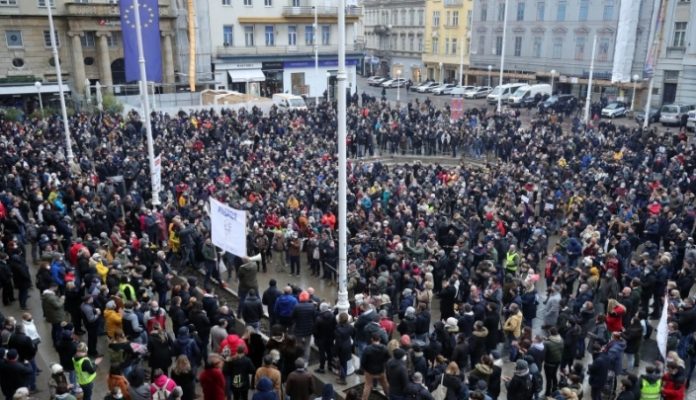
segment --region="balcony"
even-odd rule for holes
[[[447,7],[462,7],[464,3],[464,0],[444,0],[444,6]]]
[[[65,4],[66,16],[73,17],[94,17],[101,18],[105,17],[120,18],[120,13],[119,4],[107,2],[99,3],[78,3],[70,2]],[[169,2],[166,0],[159,0],[159,11],[160,17],[165,17],[169,16]]]
[[[217,56],[239,56],[256,55],[260,56],[267,55],[289,55],[310,54],[314,54],[314,46],[310,45],[284,46],[265,46],[261,45],[252,47],[231,47],[217,46]],[[330,45],[319,45],[319,54],[323,53],[338,54],[338,44]],[[359,50],[358,46],[352,43],[346,43],[346,52],[357,51]]]
[[[379,35],[385,35],[389,33],[391,29],[391,26],[389,25],[380,24],[374,26],[374,32]]]
[[[314,6],[287,6],[282,8],[282,16],[291,18],[295,17],[298,18],[314,17],[315,11]],[[337,17],[338,11],[338,7],[332,6],[317,6],[317,17]],[[358,17],[362,15],[362,7],[347,7],[345,12],[346,18],[354,17]]]

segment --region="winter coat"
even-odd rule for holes
[[[311,336],[314,330],[314,324],[316,313],[316,308],[312,302],[302,302],[295,305],[291,314],[294,325],[294,335],[297,337],[306,337]]]
[[[641,324],[630,324],[625,330],[622,335],[626,343],[626,348],[623,352],[630,354],[636,354],[639,350],[643,334],[643,330]]]
[[[676,375],[672,375],[670,372],[664,373],[662,380],[662,396],[663,400],[684,400],[686,392],[686,380],[684,370],[685,368],[679,367]]]
[[[562,338],[558,335],[554,335],[549,337],[547,341],[544,342],[545,352],[545,363],[549,364],[558,365],[561,363],[563,354],[564,343]]]
[[[200,366],[201,352],[199,347],[194,339],[189,336],[187,327],[182,327],[179,331],[179,335],[173,345],[172,348],[175,357],[184,354],[189,360],[192,366]]]
[[[398,396],[405,396],[409,382],[408,375],[408,371],[404,362],[399,359],[391,358],[386,365],[386,377],[389,384],[389,393]]]
[[[274,311],[276,316],[289,318],[292,316],[293,312],[295,306],[298,302],[296,298],[290,294],[282,294],[276,301],[274,307]]]
[[[225,387],[226,383],[225,378],[221,370],[215,367],[205,368],[199,377],[200,384],[203,389],[203,400],[226,400],[225,391]]]
[[[588,369],[589,381],[589,385],[594,388],[600,388],[605,386],[607,381],[610,363],[609,357],[604,353],[598,353],[594,358],[593,362],[589,365]]]
[[[241,311],[241,315],[244,320],[247,324],[256,323],[260,321],[263,315],[263,305],[261,301],[258,296],[254,295],[248,295],[245,299],[242,305]]]
[[[380,344],[369,344],[363,351],[360,362],[361,367],[368,373],[375,375],[383,373],[385,370],[385,363],[389,358],[389,354],[386,347]]]
[[[335,316],[330,310],[326,310],[326,311],[319,313],[314,324],[314,340],[317,346],[331,347],[333,344],[335,331],[337,326],[337,322]]]
[[[44,316],[49,323],[59,323],[65,320],[64,305],[64,301],[60,298],[53,292],[49,290],[44,290],[41,300]]]
[[[257,270],[257,266],[255,262],[248,262],[239,267],[238,275],[239,283],[239,291],[247,291],[250,289],[254,289],[258,291]]]
[[[186,372],[188,373],[177,374],[175,370],[173,370],[170,376],[182,389],[183,393],[182,400],[194,400],[196,387],[195,376],[192,371]]]
[[[622,364],[623,354],[625,350],[626,346],[626,342],[623,340],[611,340],[606,346],[606,352],[607,352],[610,364],[610,368],[618,375],[622,372]]]
[[[279,400],[277,393],[273,389],[273,383],[266,377],[262,377],[258,382],[256,386],[257,391],[253,394],[252,400]]]
[[[476,365],[480,360],[482,356],[488,354],[486,346],[488,331],[485,327],[481,330],[477,331],[473,331],[472,335],[468,339],[469,343],[470,361],[470,365]]]
[[[174,355],[172,349],[172,344],[170,338],[165,335],[163,339],[160,335],[149,335],[147,346],[149,355],[148,363],[151,369],[153,370],[157,368],[167,371],[172,363],[172,358]]]
[[[519,338],[521,334],[522,320],[523,319],[522,312],[518,311],[518,312],[510,316],[505,322],[503,329],[506,333],[511,334],[514,338]]]
[[[109,338],[113,338],[117,330],[122,330],[122,316],[118,311],[111,309],[104,310],[105,329],[106,333]]]
[[[312,375],[303,370],[295,370],[289,374],[285,385],[286,395],[290,397],[291,400],[309,400],[314,391],[313,387],[314,379]]]

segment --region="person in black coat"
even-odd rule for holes
[[[28,291],[32,286],[32,281],[28,266],[24,260],[23,254],[17,248],[11,256],[8,263],[12,272],[13,283],[16,289],[18,289],[18,297],[20,304],[21,310],[28,310],[27,305]]]
[[[450,317],[454,317],[454,307],[457,290],[455,286],[457,278],[452,276],[442,289],[440,293],[440,301],[441,319],[445,320]]]
[[[271,279],[269,282],[269,287],[264,292],[262,298],[262,304],[266,306],[268,311],[269,317],[270,326],[276,325],[277,319],[274,310],[276,299],[282,295],[282,293],[277,287],[277,283],[275,279]]]
[[[320,373],[324,373],[324,368],[327,362],[330,365],[332,358],[332,349],[337,322],[333,313],[330,309],[329,304],[321,302],[319,315],[317,317],[314,326],[314,341],[319,351],[319,367],[315,372]]]
[[[246,324],[253,327],[258,330],[260,327],[260,321],[263,315],[263,305],[261,300],[257,295],[255,289],[249,289],[241,308],[241,316]]]
[[[169,369],[172,363],[172,358],[174,355],[172,349],[172,341],[166,333],[158,323],[155,323],[149,336],[147,346],[149,355],[148,362],[151,370],[160,369],[167,375],[169,375]]]
[[[178,296],[174,296],[171,300],[169,309],[168,313],[171,319],[173,327],[173,332],[178,332],[180,327],[186,326],[188,323],[186,312],[182,309],[181,305],[182,299]]]
[[[353,326],[348,323],[349,319],[347,313],[340,313],[338,319],[338,324],[335,329],[334,338],[334,344],[335,350],[339,359],[339,377],[338,384],[345,384],[345,380],[347,372],[347,366],[348,360],[350,360],[352,356],[352,344],[355,337],[355,330]]]
[[[8,255],[0,251],[0,286],[3,292],[2,297],[3,305],[7,306],[11,304],[15,300],[14,293],[14,289],[12,281],[12,273],[7,261]]]
[[[601,351],[601,348],[598,344],[593,347],[593,361],[588,370],[589,379],[588,380],[591,390],[591,400],[601,400],[602,388],[606,385],[608,377],[608,372],[610,368],[610,361],[606,352]]]
[[[489,302],[486,306],[485,316],[483,321],[483,325],[487,328],[488,332],[486,339],[486,346],[487,352],[489,352],[497,347],[497,346],[500,341],[500,316],[498,312],[498,308],[497,304]]]
[[[402,348],[396,348],[393,353],[393,358],[387,361],[385,369],[386,373],[386,377],[389,384],[389,392],[390,398],[400,399],[406,396],[409,383],[408,371],[404,360],[407,354]]]
[[[26,387],[29,385],[32,369],[28,361],[20,361],[17,351],[14,349],[9,349],[5,355],[6,356],[4,360],[0,360],[0,376],[3,376],[0,380],[0,387],[6,399],[12,399],[14,394],[19,387]]]
[[[23,324],[19,324],[15,326],[15,332],[11,334],[8,344],[8,348],[16,350],[19,356],[19,361],[23,362],[32,360],[36,354],[37,349],[32,340],[25,333]]]

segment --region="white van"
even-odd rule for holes
[[[551,88],[550,84],[536,84],[534,85],[527,85],[519,87],[508,99],[509,104],[513,106],[521,106],[533,101],[537,98],[542,99],[551,95]]]
[[[513,92],[514,93],[518,88],[524,86],[528,86],[524,83],[510,83],[512,84],[507,84],[496,86],[491,93],[487,96],[487,100],[489,104],[497,104],[499,97],[504,104]]]
[[[307,110],[307,106],[304,100],[301,96],[289,94],[281,93],[277,93],[272,96],[273,103],[281,110]]]

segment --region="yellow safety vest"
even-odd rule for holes
[[[641,383],[641,389],[640,400],[659,400],[661,396],[661,379],[659,379],[654,383],[651,384],[648,380],[642,378]]]
[[[87,373],[83,371],[82,367],[84,362],[87,361],[91,363],[91,360],[88,359],[88,357],[84,357],[77,360],[74,358],[72,359],[75,371],[77,383],[81,386],[85,386],[88,385],[94,381],[97,375],[96,372],[91,373]]]
[[[506,254],[505,269],[512,273],[516,272],[517,268],[518,260],[517,260],[519,257],[517,252],[510,253],[509,252]]]
[[[119,293],[124,300],[135,300],[135,291],[132,285],[127,283],[123,283],[119,284]],[[126,292],[127,289],[129,289],[129,293],[127,295]]]

